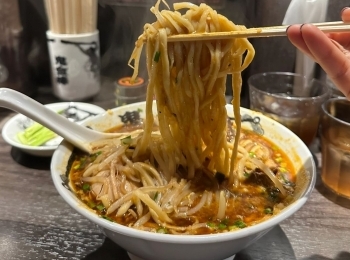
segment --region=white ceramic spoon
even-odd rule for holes
[[[11,89],[5,88],[0,88],[0,107],[4,107],[22,114],[46,127],[65,139],[76,147],[88,153],[92,153],[92,149],[91,142],[98,140],[109,138],[119,137],[124,134],[118,133],[106,133],[98,132],[72,122],[62,116],[47,108],[43,105],[29,97],[21,93]]]

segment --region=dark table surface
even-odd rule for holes
[[[103,235],[101,231],[93,224],[76,213],[65,203],[56,190],[51,179],[49,168],[51,158],[45,158],[30,156],[10,146],[0,136],[0,260],[31,259],[87,259],[124,260],[129,259],[127,253]],[[283,222],[254,244],[236,255],[235,260],[250,260],[257,259],[272,260],[276,259],[291,260],[297,259],[310,260],[324,260],[329,259],[350,260],[350,201],[337,196],[325,189],[318,176],[317,184],[310,198],[303,208],[291,217]],[[97,104],[106,109],[114,107],[113,95],[103,95],[88,101]],[[57,102],[48,89],[40,90],[36,99],[42,103]],[[0,131],[8,119],[16,113],[1,108],[0,113]],[[320,168],[322,162],[315,143],[313,148]]]

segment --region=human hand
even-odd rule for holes
[[[340,91],[350,100],[350,33],[337,33],[325,34],[319,30],[316,26],[309,24],[304,24],[302,25],[292,25],[287,30],[287,35],[289,39],[297,48],[310,57],[321,66]],[[350,22],[350,8],[344,8],[341,13],[341,17],[344,22]]]

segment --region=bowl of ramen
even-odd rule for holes
[[[167,2],[158,0],[151,10],[157,21],[151,24],[145,24],[144,31],[137,41],[129,63],[135,69],[130,81],[137,78],[142,49],[146,45],[148,80],[146,102],[121,106],[84,122],[85,126],[97,131],[118,132],[117,136],[89,143],[92,152],[88,154],[81,153],[64,141],[53,154],[51,166],[52,177],[57,190],[68,204],[83,216],[100,226],[105,235],[127,251],[132,259],[156,260],[161,259],[221,260],[229,258],[261,237],[279,223],[289,217],[302,207],[310,195],[315,183],[316,171],[312,155],[303,142],[287,128],[261,114],[240,107],[241,73],[250,63],[254,56],[254,49],[246,38],[225,39],[202,39],[206,35],[217,36],[220,32],[243,31],[245,27],[236,25],[205,4],[174,3],[173,10],[160,10],[160,6]],[[234,98],[231,105],[226,105],[225,93],[227,74],[232,74],[232,89]],[[183,36],[204,36],[196,41]]]
[[[170,152],[166,154],[159,133],[162,129],[158,116],[153,117],[151,135],[151,144],[140,157],[133,157],[137,149],[143,149],[137,143],[145,133],[146,101],[115,108],[93,118],[86,120],[82,124],[98,131],[123,133],[120,138],[97,141],[95,153],[89,155],[79,152],[70,144],[64,141],[54,153],[51,165],[52,178],[58,192],[69,205],[83,216],[99,226],[107,237],[129,252],[131,259],[226,259],[253,243],[282,221],[289,217],[301,208],[307,200],[315,184],[316,170],[312,155],[303,142],[291,131],[277,122],[259,113],[240,107],[241,130],[238,142],[233,181],[223,172],[216,170],[219,166],[212,167],[213,156],[207,154],[203,164],[192,173],[190,167],[177,158],[174,162]],[[227,123],[224,140],[232,144],[238,132],[232,105],[225,105],[227,113]],[[159,116],[156,102],[153,102],[152,113]],[[233,146],[228,149],[233,151]]]

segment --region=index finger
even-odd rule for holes
[[[350,61],[345,55],[326,35],[313,25],[305,24],[301,29],[302,36],[307,47],[312,55],[315,59],[325,71],[335,84],[338,86],[339,90],[343,92],[346,97],[350,98]]]
[[[350,9],[349,7],[345,7],[342,11],[341,13],[341,17],[344,22],[350,22]]]

